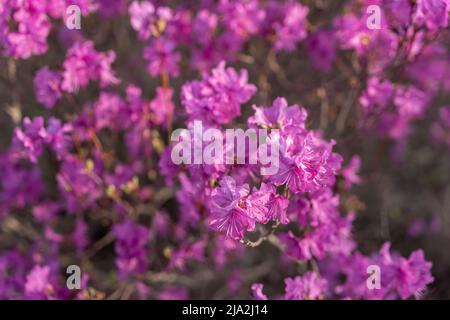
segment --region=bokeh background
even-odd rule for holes
[[[413,122],[411,132],[402,144],[360,127],[361,108],[358,99],[364,89],[366,77],[365,68],[352,51],[339,51],[332,72],[320,72],[313,68],[302,44],[292,52],[274,53],[265,40],[256,36],[251,39],[230,65],[248,70],[250,81],[260,89],[243,111],[237,122],[242,124],[253,113],[250,104],[267,105],[278,96],[286,97],[290,104],[300,104],[308,110],[310,127],[323,129],[325,138],[337,140],[336,151],[343,155],[346,164],[354,153],[361,156],[361,183],[352,188],[351,192],[340,200],[343,210],[355,210],[357,215],[353,230],[354,236],[362,253],[369,253],[378,249],[383,242],[390,241],[394,249],[405,255],[418,248],[423,248],[427,259],[433,262],[432,273],[435,279],[426,298],[450,299],[450,146],[436,141],[431,136],[431,127],[439,117],[439,107],[450,104],[450,92],[441,91],[435,98],[422,119]],[[71,110],[62,99],[53,110],[44,109],[35,99],[33,80],[38,69],[44,66],[56,69],[63,63],[66,51],[57,28],[48,37],[49,49],[44,55],[24,59],[0,57],[0,150],[6,150],[11,143],[13,129],[26,116],[53,115],[70,119]],[[145,43],[137,38],[136,32],[131,28],[128,14],[103,19],[94,14],[82,18],[82,33],[85,38],[93,40],[98,51],[114,50],[117,56],[113,66],[122,83],[117,86],[117,92],[125,92],[126,84],[133,83],[142,88],[144,97],[153,97],[160,80],[148,75],[142,53]],[[275,260],[270,258],[280,253],[269,245],[264,244],[242,257],[240,264],[252,266],[243,272],[242,278],[247,287],[257,279],[276,289],[282,290],[282,276],[274,272]],[[112,241],[103,239],[109,227],[100,213],[89,218],[91,238],[95,241],[102,241],[89,263],[95,265],[97,290],[108,290],[110,270],[114,269],[114,250]],[[207,268],[194,271],[188,278],[172,279],[168,276],[160,281],[178,281],[189,287],[194,298],[227,298],[223,275]],[[21,233],[41,232],[31,221],[30,212],[16,212],[0,223],[0,251],[10,247],[30,247],[30,240]],[[311,11],[308,17],[310,23],[328,24],[337,13],[346,11],[347,1],[303,0]],[[179,208],[174,198],[174,190],[165,187],[159,172],[155,172],[156,177],[149,181],[150,186],[161,191],[160,208],[174,215]],[[170,83],[174,91],[174,103],[179,108],[179,88],[185,81],[199,78],[200,73],[189,67],[188,53],[183,52],[180,77],[171,79]],[[39,163],[46,178],[47,194],[56,191],[55,168],[45,159]],[[94,101],[100,90],[95,86],[90,86],[73,97],[75,105],[80,106],[86,101]],[[62,218],[58,229],[70,228],[72,217]],[[450,49],[447,29],[438,39]],[[61,257],[62,261],[71,261],[71,250],[63,251]],[[248,291],[241,290],[233,298],[248,298]],[[182,127],[183,123],[179,120],[174,127]],[[150,213],[153,208],[140,208]],[[163,139],[167,139],[166,132],[161,132]],[[60,20],[54,24],[63,28]],[[169,1],[172,6],[178,1]]]

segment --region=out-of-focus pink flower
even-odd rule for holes
[[[448,24],[448,13],[450,9],[450,2],[447,0],[417,0],[417,10],[415,11],[414,18],[415,23],[420,24],[425,24],[429,28],[433,30],[440,28],[445,28]]]
[[[239,73],[232,68],[225,68],[225,62],[221,62],[216,68],[212,70],[210,75],[204,75],[202,80],[189,82],[183,86],[181,96],[182,102],[185,107],[190,119],[202,120],[208,123],[215,122],[221,124],[225,124],[240,115],[240,106],[251,98],[256,91],[256,87],[252,84],[248,84],[248,74],[244,69]]]
[[[181,54],[175,50],[177,45],[172,41],[168,39],[162,38],[158,38],[151,41],[149,45],[144,49],[144,56],[148,62],[148,71],[152,76],[156,76],[166,74],[177,77],[179,73],[179,63],[181,59]]]
[[[244,232],[246,230],[250,231],[254,229],[255,221],[247,215],[245,199],[249,192],[249,185],[237,186],[233,178],[227,176],[222,179],[220,188],[214,189],[211,195],[211,201],[210,208],[211,212],[210,225],[211,228],[218,231],[225,231],[226,235],[232,239],[239,240],[243,238]]]
[[[115,226],[113,230],[116,240],[115,249],[117,256],[116,263],[122,277],[126,277],[130,275],[142,273],[145,271],[148,266],[148,256],[145,249],[149,239],[149,230],[142,225],[134,223],[128,220]]]
[[[267,296],[263,293],[263,284],[259,283],[256,283],[251,286],[253,297],[253,298],[257,300],[268,300]]]
[[[307,52],[308,53],[313,65],[317,69],[327,71],[331,70],[335,59],[336,53],[336,43],[333,32],[329,31],[318,31],[318,32],[311,34],[307,39],[305,44]]]
[[[307,20],[306,18],[309,12],[309,8],[301,4],[294,1],[288,1],[282,5],[283,11],[283,16],[281,20],[274,23],[275,39],[274,47],[276,51],[285,50],[290,52],[294,50],[297,43],[307,37]]]
[[[244,38],[257,33],[261,23],[265,17],[265,13],[260,4],[259,1],[251,0],[220,0],[219,7],[220,13],[223,15],[225,24],[231,31]]]
[[[188,291],[184,288],[182,288],[168,287],[158,294],[160,300],[187,300],[189,297]]]
[[[290,300],[310,300],[321,299],[325,293],[327,288],[327,280],[322,278],[314,272],[307,272],[302,276],[298,276],[294,278],[286,278],[285,281],[286,286],[285,293],[285,299]]]
[[[154,99],[150,103],[150,108],[153,112],[154,116],[152,120],[155,124],[167,126],[173,117],[174,109],[175,111],[175,106],[172,101],[173,91],[171,88],[157,87],[156,90],[156,95]]]
[[[361,160],[359,156],[358,155],[354,155],[347,166],[341,169],[341,174],[344,179],[344,184],[347,189],[352,188],[350,187],[354,184],[358,184],[361,182],[361,178],[359,177],[357,173],[360,169],[361,164]]]
[[[144,1],[140,2],[134,0],[130,5],[128,10],[131,20],[131,26],[137,31],[140,38],[143,39],[147,39],[151,36],[159,36],[161,32],[163,32],[168,22],[172,17],[172,13],[171,9],[167,7],[163,7],[155,8],[152,2],[148,1]]]
[[[47,38],[50,32],[51,25],[46,14],[46,3],[38,0],[27,0],[23,1],[10,1],[1,5],[0,10],[0,40],[5,50],[6,55],[18,58],[26,59],[34,55],[40,55],[46,52],[48,47],[47,42]],[[10,26],[16,26],[11,31]]]
[[[63,78],[61,86],[62,90],[72,93],[76,92],[87,85],[91,81],[99,81],[101,87],[105,87],[109,85],[117,84],[119,81],[115,76],[111,69],[111,65],[115,59],[115,54],[112,50],[105,53],[100,53],[95,50],[94,45],[92,41],[85,41],[83,42],[76,42],[68,51],[63,66],[63,70],[62,74]]]
[[[60,83],[61,85],[61,74],[57,72],[50,70],[46,67],[39,69],[34,79],[34,84],[36,92],[36,99],[46,107],[50,109],[53,108],[56,102],[61,96]]]
[[[298,141],[295,152],[289,152],[287,146],[281,154],[279,171],[275,174],[267,177],[277,186],[286,184],[291,192],[295,193],[304,192],[309,192],[321,189],[334,184],[335,180],[335,175],[340,168],[341,157],[331,151],[335,141],[327,142],[323,141],[320,137],[312,132],[309,132],[306,136]]]
[[[304,133],[306,127],[305,123],[307,118],[307,112],[303,107],[296,105],[289,106],[286,99],[279,97],[274,100],[271,107],[258,107],[254,105],[255,114],[248,119],[248,123],[252,125],[257,125],[263,128],[272,129],[279,129],[283,135]]]
[[[26,277],[25,288],[25,293],[27,298],[32,299],[50,299],[55,293],[55,289],[50,280],[50,273],[51,271],[49,266],[42,266],[36,265],[30,272]]]

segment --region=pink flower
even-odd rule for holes
[[[256,283],[251,286],[253,297],[253,298],[257,300],[268,300],[267,296],[263,293],[263,284],[259,283]]]
[[[152,120],[155,124],[160,125],[167,126],[173,117],[174,109],[175,111],[175,106],[172,101],[173,91],[171,88],[157,87],[156,90],[156,95],[150,103],[150,108],[153,112],[154,116]]]
[[[373,113],[378,114],[385,110],[388,106],[392,99],[395,91],[394,86],[389,80],[384,80],[377,77],[370,77],[367,82],[367,87],[365,91],[359,100],[364,109],[367,114]]]
[[[341,174],[344,179],[344,184],[347,189],[351,188],[352,184],[357,184],[361,182],[361,178],[358,176],[357,172],[359,171],[361,164],[361,160],[359,156],[358,155],[354,155],[347,166],[341,169]]]
[[[23,124],[24,128],[23,130],[19,127],[15,128],[14,143],[18,148],[20,153],[25,156],[29,158],[33,162],[37,162],[37,160],[40,156],[42,154],[47,137],[47,133],[44,126],[44,119],[41,117],[36,117],[31,120],[27,117],[24,117]]]
[[[117,84],[119,81],[115,76],[111,69],[111,65],[115,59],[115,54],[112,50],[105,53],[100,53],[95,50],[94,45],[92,41],[86,41],[84,42],[76,42],[68,51],[63,66],[64,69],[62,74],[63,78],[61,88],[65,91],[72,93],[76,92],[87,85],[91,81],[99,81],[101,87],[105,87],[109,85]]]
[[[121,128],[125,128],[129,125],[127,116],[125,118],[125,114],[128,107],[124,101],[117,95],[112,93],[102,91],[98,99],[95,103],[93,109],[96,121],[95,126],[96,130],[100,130],[104,128],[108,128],[112,130],[117,130]]]
[[[130,5],[128,10],[130,15],[131,25],[133,29],[137,31],[140,38],[143,39],[148,39],[151,35],[158,36],[164,29],[165,24],[172,18],[172,13],[169,7],[161,7],[157,8],[149,1],[145,1],[139,2],[134,0]]]
[[[423,91],[413,86],[409,86],[403,87],[404,86],[397,88],[394,100],[394,104],[397,106],[399,115],[401,117],[412,118],[416,118],[422,116],[428,104],[429,100],[429,96]]]
[[[170,260],[168,268],[170,270],[177,269],[181,271],[185,271],[188,263],[193,261],[202,262],[205,260],[205,248],[206,242],[200,239],[199,241],[181,246],[180,248],[171,253]]]
[[[187,300],[189,297],[188,291],[184,288],[182,288],[168,287],[158,294],[160,300]]]
[[[210,218],[210,227],[217,231],[225,231],[226,235],[232,239],[239,240],[243,238],[245,230],[252,231],[254,228],[255,223],[253,219],[249,217],[247,211],[246,198],[249,193],[249,189],[248,185],[237,186],[233,178],[226,176],[221,181],[221,187],[214,189],[211,195],[210,206],[211,217]]]
[[[289,221],[287,217],[286,211],[289,201],[282,196],[277,194],[274,185],[262,183],[259,190],[254,189],[251,195],[247,199],[247,209],[248,215],[258,222],[265,224],[272,220],[277,220],[286,225]]]
[[[265,13],[258,0],[220,0],[219,9],[224,18],[224,21],[227,27],[234,33],[244,38],[257,33],[261,23],[265,17]]]
[[[279,97],[274,100],[271,107],[258,107],[254,105],[255,114],[248,119],[248,124],[257,125],[263,128],[272,128],[281,130],[281,133],[285,135],[290,134],[297,134],[305,131],[305,124],[307,117],[307,113],[304,108],[297,105],[288,106],[286,99]]]
[[[178,66],[181,59],[181,56],[179,52],[175,51],[176,47],[176,43],[168,39],[162,38],[158,38],[151,41],[149,45],[144,49],[144,56],[148,63],[147,69],[151,76],[156,76],[166,74],[177,77],[179,73],[179,68]]]
[[[307,32],[306,26],[308,22],[306,18],[309,12],[309,8],[301,4],[294,1],[287,1],[283,6],[283,17],[281,20],[274,23],[274,30],[276,35],[276,39],[274,45],[275,50],[279,51],[284,50],[290,52],[294,50],[297,43],[306,38]]]
[[[326,279],[321,278],[314,272],[307,272],[302,276],[298,276],[294,278],[286,278],[285,281],[286,286],[285,291],[285,299],[290,300],[309,300],[322,299],[325,292],[327,288],[327,283]]]
[[[149,239],[149,230],[142,225],[134,223],[128,219],[125,222],[114,226],[113,232],[116,239],[115,249],[117,256],[116,263],[122,277],[126,277],[133,274],[138,273],[136,274],[142,273],[148,268],[148,256],[145,249]]]
[[[290,145],[282,147],[280,162],[280,167],[277,173],[268,177],[269,180],[278,186],[286,184],[290,191],[294,193],[305,192],[311,192],[333,185],[335,181],[335,175],[340,168],[341,158],[339,155],[332,152],[332,148],[335,143],[334,141],[328,142],[323,141],[320,137],[312,132],[310,132],[304,138],[298,137],[294,151],[289,151]]]
[[[182,102],[191,120],[202,120],[208,123],[215,122],[221,124],[226,124],[235,118],[240,115],[240,108],[241,104],[245,103],[252,97],[256,90],[255,86],[248,83],[248,75],[246,69],[238,73],[232,68],[225,68],[225,62],[221,62],[216,68],[212,70],[210,75],[204,75],[202,81],[193,81],[183,85],[181,95]]]
[[[46,3],[34,0],[26,0],[22,1],[13,1],[3,2],[0,8],[0,39],[6,51],[6,55],[18,58],[26,59],[34,55],[40,55],[46,52],[48,47],[47,42],[47,38],[51,30],[51,26],[46,13]],[[9,26],[15,26],[14,30],[9,30]]]
[[[426,285],[432,282],[433,278],[431,275],[431,263],[426,261],[422,250],[417,250],[411,253],[408,259],[402,257],[396,254],[392,254],[389,252],[390,248],[390,243],[385,243],[380,251],[381,268],[381,272],[384,273],[385,280],[384,284],[388,284],[392,288],[397,291],[401,299],[406,299],[413,295],[420,296],[426,288]]]
[[[331,70],[335,59],[336,53],[336,41],[333,32],[329,31],[318,31],[307,38],[305,45],[313,66],[317,69],[327,71]]]
[[[25,288],[25,294],[27,298],[32,299],[50,299],[55,294],[53,285],[50,280],[50,273],[51,271],[49,266],[42,266],[36,265],[30,272],[26,277]]]
[[[417,0],[417,9],[415,13],[414,18],[415,22],[419,24],[425,23],[428,28],[433,29],[443,28],[447,27],[448,23],[448,13],[450,9],[450,2],[447,0]]]
[[[61,75],[57,72],[51,71],[46,67],[39,69],[34,79],[34,83],[36,94],[36,99],[46,107],[50,109],[54,106],[56,102],[61,96],[60,83],[61,85]]]

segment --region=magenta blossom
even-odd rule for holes
[[[198,81],[193,81],[183,86],[181,96],[182,102],[186,109],[186,111],[191,119],[201,119],[208,123],[213,122],[224,124],[229,122],[233,119],[240,115],[240,110],[241,104],[245,103],[252,97],[256,90],[255,86],[247,83],[248,79],[248,73],[243,69],[239,74],[232,68],[225,68],[225,62],[221,62],[215,69],[213,69],[210,75],[204,75],[202,80]]]
[[[244,232],[246,230],[251,231],[254,229],[255,223],[253,219],[249,217],[245,200],[249,192],[249,185],[237,186],[234,180],[230,177],[224,177],[221,183],[221,187],[213,190],[211,196],[210,211],[211,209],[210,227],[215,230],[220,231],[225,231],[226,235],[232,239],[239,240],[243,238]]]
[[[62,95],[60,87],[61,83],[61,76],[58,72],[50,71],[46,66],[37,72],[35,77],[34,82],[36,93],[36,99],[46,107],[50,109],[53,108],[56,102]]]

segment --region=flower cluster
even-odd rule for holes
[[[149,238],[149,231],[143,226],[130,221],[126,221],[115,226],[113,232],[117,239],[115,247],[115,251],[117,255],[117,266],[121,275],[125,276],[134,273],[144,273],[148,266],[148,259],[145,246]]]
[[[18,58],[26,59],[32,56],[44,54],[48,49],[47,39],[51,31],[52,26],[49,18],[61,19],[64,18],[66,8],[70,5],[78,5],[83,16],[87,15],[97,9],[96,0],[81,0],[73,1],[61,0],[51,1],[29,0],[20,1],[8,0],[2,0],[0,10],[0,43],[4,48],[6,55]]]
[[[170,8],[166,6],[157,6],[148,1],[133,1],[129,7],[130,22],[133,28],[138,34],[139,38],[151,42],[144,50],[144,57],[149,61],[148,70],[152,76],[168,73],[173,76],[177,76],[179,71],[180,51],[182,45],[189,44],[188,48],[191,52],[191,65],[201,71],[206,71],[222,60],[235,60],[238,53],[249,40],[253,36],[261,35],[269,40],[275,51],[293,51],[299,43],[307,37],[307,16],[309,12],[309,8],[294,1],[269,1],[265,3],[255,0],[220,0],[217,6],[206,3],[195,11],[189,11],[183,8]]]
[[[247,83],[248,79],[247,71],[243,70],[238,74],[235,70],[230,68],[226,69],[223,61],[212,72],[210,76],[206,76],[200,81],[194,81],[183,86],[181,98],[183,104],[190,119],[202,120],[206,123],[211,123],[226,124],[235,118],[240,115],[240,107],[250,99],[256,91],[256,87]]]
[[[344,16],[335,18],[335,38],[340,48],[355,50],[361,62],[367,64],[369,75],[365,88],[360,98],[360,102],[363,108],[362,125],[368,129],[373,130],[402,144],[409,133],[412,122],[423,117],[433,98],[440,88],[448,89],[448,82],[440,75],[450,73],[449,55],[439,42],[433,42],[448,25],[448,12],[450,8],[450,2],[446,0],[422,0],[415,3],[408,1],[364,1],[360,3],[353,1],[353,10]],[[380,29],[370,30],[366,27],[367,16],[366,11],[367,5],[378,5],[380,12]],[[399,74],[410,80],[407,85],[402,81],[395,82],[391,79]]]
[[[0,81],[5,81],[8,99],[5,109],[13,122],[10,142],[0,146],[0,299],[79,299],[128,298],[155,299],[239,298],[303,300],[308,299],[397,299],[422,298],[433,281],[427,249],[412,250],[408,258],[400,255],[410,249],[399,240],[382,233],[383,246],[358,233],[365,222],[364,209],[373,205],[372,193],[381,192],[380,181],[392,177],[377,166],[380,158],[392,160],[384,150],[365,155],[365,144],[376,143],[382,148],[393,141],[402,152],[417,122],[433,118],[427,137],[437,144],[427,146],[426,155],[432,154],[434,147],[450,146],[450,107],[443,100],[450,89],[450,70],[448,26],[450,0],[347,0],[340,4],[321,1],[230,0],[189,2],[148,0],[132,1],[88,0],[66,1],[0,0],[0,44],[7,68]],[[273,172],[261,156],[245,148],[243,153],[214,136],[205,142],[206,133],[231,130],[266,132],[266,137],[256,139],[262,151],[276,160]],[[227,158],[226,163],[197,161],[179,164],[172,159],[179,146],[171,137],[183,127],[190,137],[181,141],[196,156],[197,141],[217,157]],[[66,30],[63,25],[64,11],[69,4],[78,4],[84,17],[104,19],[96,37],[88,30]],[[80,265],[83,271],[81,290],[72,291],[64,286],[64,268],[71,264]],[[380,9],[379,28],[368,28],[366,8],[373,4]],[[381,273],[380,288],[372,291],[368,286],[368,267],[377,266]],[[368,185],[371,192],[355,194],[355,189]],[[204,127],[199,141],[196,127],[199,122]],[[285,293],[275,294],[284,278]],[[220,146],[211,151],[209,143]],[[396,161],[411,161],[396,156]]]
[[[48,108],[53,108],[58,99],[65,93],[75,93],[87,86],[90,81],[98,81],[102,88],[119,82],[111,69],[111,65],[115,59],[115,55],[113,51],[109,51],[106,53],[100,53],[95,50],[94,45],[92,41],[85,41],[83,42],[76,42],[68,51],[63,66],[63,70],[60,72],[48,70],[48,67],[44,67],[37,72],[34,80],[37,100]]]

